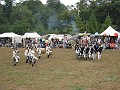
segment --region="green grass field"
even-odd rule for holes
[[[13,66],[12,53],[12,49],[3,47],[5,48],[0,48],[0,90],[120,90],[120,50],[109,50],[103,51],[101,60],[95,60],[89,61],[81,60],[77,60],[75,55],[75,51],[72,49],[53,49],[53,56],[48,59],[46,55],[44,53],[33,68],[31,65],[25,63],[24,48],[20,49],[19,55],[21,58],[17,66]]]

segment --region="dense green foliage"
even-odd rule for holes
[[[19,3],[16,3],[12,0],[2,0],[6,3],[2,4],[0,4],[0,33],[7,32],[14,32],[18,34],[23,34],[26,32],[31,31],[35,31],[39,33],[39,34],[56,33],[68,33],[72,34],[86,31],[92,33],[99,32],[99,33],[103,31],[110,25],[116,29],[117,30],[119,30],[120,28],[120,0],[80,0],[80,2],[76,3],[76,7],[72,6],[66,6],[59,1],[61,0],[47,0],[46,6],[45,4],[44,6],[40,0],[26,0]]]

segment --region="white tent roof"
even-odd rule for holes
[[[40,36],[37,32],[33,32],[31,33],[25,33],[23,36],[23,38],[39,38]]]
[[[1,37],[14,37],[19,36],[19,35],[12,32],[9,32],[1,34],[0,38]]]
[[[110,26],[106,29],[106,30],[101,33],[100,35],[107,35],[114,36],[118,36],[119,34],[119,32],[115,30]]]

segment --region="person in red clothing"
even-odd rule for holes
[[[110,42],[113,43],[114,43],[114,39],[112,38]]]

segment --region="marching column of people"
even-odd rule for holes
[[[34,47],[30,46],[26,47],[25,51],[24,52],[25,58],[26,56],[26,61],[24,62],[28,63],[33,66],[34,66],[36,62],[36,60],[37,62],[39,57],[40,60],[41,54],[46,52],[47,57],[49,58],[52,52],[52,50],[49,44],[48,45],[47,43],[45,48],[42,48],[39,44],[36,49],[35,47],[36,50],[34,50]],[[20,58],[19,54],[18,56],[19,50],[16,46],[14,49],[13,47],[13,53],[12,58],[14,62],[14,66],[16,66],[16,65],[20,59]],[[39,52],[38,53],[38,58],[35,56],[35,51]]]
[[[87,59],[85,60],[90,59],[88,60],[95,59],[101,59],[101,55],[103,48],[100,44],[96,43],[92,43],[92,44],[78,45],[80,44],[76,45],[75,49],[76,57],[80,59]]]
[[[34,65],[38,59],[35,55],[35,51],[34,51],[33,47],[30,47],[26,48],[26,49],[24,53],[26,57],[26,63],[30,62],[28,63],[32,64],[33,67]]]

